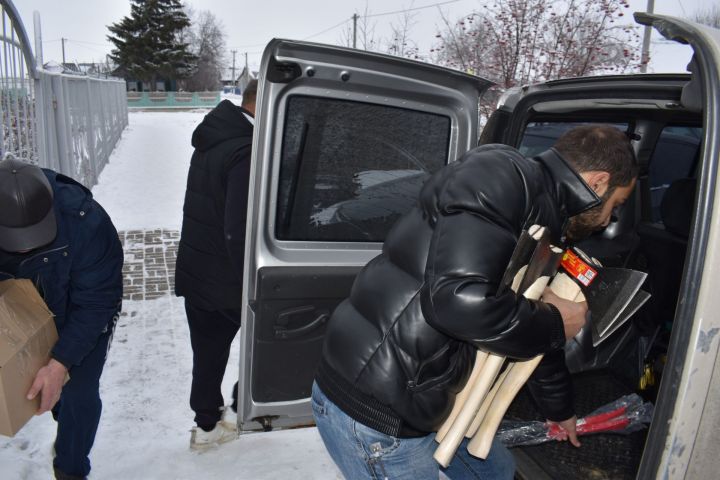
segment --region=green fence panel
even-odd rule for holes
[[[127,92],[128,107],[133,108],[180,108],[215,107],[220,101],[220,92]]]

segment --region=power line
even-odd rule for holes
[[[106,51],[102,51],[96,48],[90,47],[86,45],[79,44],[78,46],[85,49],[100,53],[103,55],[106,55],[107,53]],[[77,44],[80,42],[69,41],[69,43],[73,43]]]
[[[359,15],[359,17],[366,18],[393,15],[424,9],[437,7],[448,4],[456,3],[462,0],[450,0],[444,2],[436,3],[428,5],[400,10],[375,14],[363,15]],[[328,32],[354,19],[356,14],[351,18],[344,20],[337,24],[313,35],[303,38],[303,40],[307,40]]]
[[[450,0],[445,2],[437,3],[420,7],[416,7],[407,9],[390,12],[376,14],[364,15],[365,18],[376,17],[380,16],[393,15],[402,13],[406,13],[412,11],[426,9],[459,2],[460,0]]]
[[[72,39],[68,39],[66,38],[67,41],[70,41],[76,43],[105,47],[113,44],[109,42],[103,43],[103,44],[91,42],[83,41]]]
[[[685,9],[681,0],[678,0],[678,3],[680,7],[683,14],[683,16],[685,16],[687,15]]]
[[[337,24],[322,31],[307,37],[303,38],[303,40],[307,40],[316,37],[334,29],[352,20],[352,18],[348,18]]]
[[[361,15],[361,17],[366,18],[400,14],[418,10],[437,7],[458,2],[462,0],[448,0],[450,1],[441,2],[423,6],[388,12],[366,15]],[[308,40],[316,37],[328,32],[341,26],[348,22],[353,20],[353,16],[349,18],[345,19],[338,23],[319,32],[303,38],[302,40]],[[251,44],[249,45],[243,45],[231,46],[230,49],[235,49],[242,50],[248,48],[264,47],[267,44]],[[258,54],[263,52],[248,52],[254,54]]]

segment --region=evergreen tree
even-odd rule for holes
[[[108,27],[111,33],[107,38],[115,45],[110,57],[118,66],[116,73],[127,79],[135,79],[149,82],[154,91],[158,80],[174,80],[188,77],[194,73],[196,58],[189,50],[189,45],[183,41],[183,31],[190,26],[190,21],[184,11],[180,0],[131,0],[131,14],[120,21]]]

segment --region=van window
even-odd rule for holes
[[[698,158],[702,135],[702,127],[666,126],[663,130],[655,147],[649,163],[649,180],[651,196],[652,216],[652,222],[661,222],[660,206],[665,193],[671,184],[676,180],[695,176],[694,168]]]
[[[595,124],[598,122],[532,122],[527,125],[518,150],[525,156],[530,157],[537,155],[549,149],[562,134],[575,127],[586,125]],[[627,131],[628,124],[622,123],[610,123],[623,132]]]
[[[279,240],[365,242],[382,242],[393,223],[413,205],[426,178],[447,163],[451,128],[450,118],[442,115],[381,105],[299,95],[290,97],[287,104],[277,200],[275,236]]]

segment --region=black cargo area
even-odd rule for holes
[[[576,449],[568,442],[548,442],[540,445],[512,448],[518,464],[516,477],[523,480],[570,479],[612,480],[635,479],[648,429],[626,435],[601,433],[580,437],[581,447]],[[577,374],[573,376],[576,399],[575,404],[579,418],[606,404],[612,402],[620,397],[634,392],[634,389],[623,383],[610,371],[602,370]],[[527,389],[523,388],[507,411],[506,418],[512,420],[544,420],[535,405]]]

